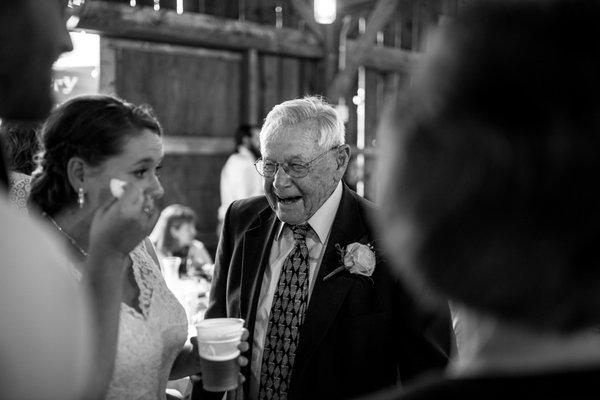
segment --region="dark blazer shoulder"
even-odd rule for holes
[[[243,229],[247,229],[253,225],[258,219],[272,212],[266,197],[267,196],[261,195],[235,201],[231,204],[227,211],[225,219],[227,223],[233,223],[234,230]]]
[[[260,195],[238,200],[237,200],[232,203],[230,207],[230,213],[237,215],[242,215],[259,212],[270,206],[269,205],[266,196]]]
[[[371,201],[362,197],[345,185],[344,188],[342,202],[345,202],[344,196],[348,198],[347,199],[350,203],[354,203],[355,207],[351,214],[355,225],[359,226],[362,225],[372,234],[376,207],[376,205]]]

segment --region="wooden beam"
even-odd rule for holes
[[[198,136],[171,136],[165,135],[163,138],[163,146],[165,155],[224,155],[229,154],[234,147],[235,143],[235,139],[232,137],[220,137]]]
[[[245,75],[242,80],[244,83],[244,100],[243,109],[244,113],[243,117],[246,123],[253,125],[258,125],[260,116],[260,68],[258,52],[254,49],[250,49],[246,52],[245,63]]]
[[[362,66],[384,72],[392,72],[407,71],[411,69],[418,60],[419,54],[414,52],[391,47],[378,47],[372,44],[372,46],[364,50],[361,65]],[[346,41],[348,55],[355,52],[359,44],[357,40],[348,40]]]
[[[99,33],[108,36],[194,46],[236,50],[243,50],[254,48],[261,52],[307,58],[320,58],[324,56],[324,51],[313,36],[293,29],[277,29],[250,22],[243,22],[200,14],[186,13],[180,15],[170,10],[155,11],[147,7],[131,7],[125,4],[119,4],[93,0],[85,9],[77,29]]]
[[[340,8],[343,10],[350,8],[361,8],[372,7],[375,2],[375,0],[343,0],[342,2],[341,0]]]
[[[306,23],[311,32],[315,34],[321,44],[325,42],[325,36],[323,32],[322,26],[315,21],[313,11],[309,5],[303,0],[292,0],[288,2],[292,7],[301,17]]]
[[[335,102],[339,98],[343,96],[351,86],[355,74],[363,59],[366,52],[374,43],[378,32],[382,29],[393,15],[397,4],[397,0],[379,0],[368,20],[365,33],[361,36],[351,57],[347,60],[345,69],[338,72],[328,90],[328,98]]]

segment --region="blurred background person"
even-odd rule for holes
[[[217,234],[220,235],[221,226],[228,207],[233,201],[245,198],[264,194],[263,186],[261,177],[255,172],[254,163],[260,156],[260,151],[259,134],[260,130],[257,126],[244,124],[240,126],[236,132],[236,147],[234,152],[230,155],[221,172],[220,187],[221,205],[218,210],[218,219]]]
[[[178,204],[172,204],[165,208],[161,213],[158,222],[150,236],[160,258],[173,256],[182,258],[180,267],[178,271],[179,276],[186,276],[203,275],[205,273],[201,267],[205,266],[209,267],[213,262],[212,258],[201,241],[196,239],[196,213],[189,207]]]
[[[35,167],[35,156],[39,150],[39,141],[37,133],[39,128],[39,123],[28,121],[3,121],[0,125],[0,135],[5,153],[7,166],[9,171],[9,202],[21,213],[27,213],[27,201],[30,189],[31,175]]]
[[[170,288],[186,309],[191,326],[194,319],[201,318],[207,307],[207,295],[212,277],[213,267],[213,260],[202,242],[196,239],[196,213],[189,207],[178,204],[172,204],[163,210],[150,238],[157,250],[157,253],[163,269],[163,274]]]
[[[372,397],[412,399],[463,398],[507,399],[512,398],[596,398],[600,373],[600,271],[597,254],[597,235],[600,228],[600,207],[594,186],[600,167],[600,38],[600,3],[596,1],[555,1],[481,2],[441,28],[428,44],[428,50],[399,109],[385,127],[387,137],[383,149],[384,196],[380,224],[390,252],[399,270],[418,288],[429,288],[432,294],[449,298],[458,306],[464,338],[461,357],[453,362],[445,377],[431,378],[403,395],[397,393]]]
[[[180,204],[171,204],[163,210],[153,231],[150,235],[150,239],[156,248],[163,275],[168,286],[185,309],[188,320],[188,337],[196,336],[195,323],[204,318],[204,314],[208,306],[208,296],[214,268],[213,260],[202,242],[196,239],[196,225],[197,216],[191,208]],[[190,394],[192,386],[188,377],[169,382],[167,388],[176,390],[186,396]],[[191,376],[193,381],[200,382],[200,375]]]

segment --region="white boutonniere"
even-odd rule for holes
[[[376,259],[374,250],[372,244],[363,244],[354,242],[350,244],[344,249],[338,243],[335,246],[340,256],[342,265],[337,268],[323,278],[324,282],[342,271],[347,270],[352,274],[356,274],[367,277],[372,282],[371,276],[373,273],[376,263]]]

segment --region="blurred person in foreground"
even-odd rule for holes
[[[9,176],[9,201],[17,211],[27,214],[27,201],[30,189],[31,175],[35,167],[35,163],[34,159],[39,150],[39,144],[38,135],[39,123],[30,121],[4,121],[0,123],[0,138],[3,142]]]
[[[128,252],[150,232],[156,220],[142,212],[141,195],[130,185],[120,200],[111,199],[101,205],[95,213],[89,232],[89,247],[80,285],[71,274],[65,248],[57,235],[35,219],[19,215],[10,207],[5,194],[7,179],[4,163],[0,162],[0,240],[2,278],[0,284],[0,397],[10,399],[86,399],[103,398],[113,368],[121,295],[121,278]],[[50,0],[0,1],[0,117],[4,120],[39,120],[46,117],[53,101],[50,93],[51,66],[61,53],[73,49],[64,21],[78,8],[68,1]]]
[[[39,167],[34,173],[31,187],[30,202],[64,238],[69,247],[76,271],[83,273],[92,235],[90,228],[96,210],[116,195],[111,180],[116,179],[134,187],[141,195],[141,212],[154,223],[158,215],[154,202],[164,193],[158,177],[163,157],[162,128],[148,107],[134,105],[109,96],[95,95],[77,97],[62,104],[54,110],[44,125],[41,132],[43,151],[39,158]],[[122,296],[115,366],[105,399],[164,399],[167,381],[199,373],[199,355],[191,343],[187,343],[187,319],[183,308],[168,289],[162,276],[154,248],[149,239],[145,238],[139,242],[124,261],[125,267],[121,276],[115,276],[122,284],[121,291],[114,294]]]
[[[350,149],[346,143],[344,125],[334,108],[318,97],[307,97],[280,103],[269,112],[260,135],[262,159],[256,162],[257,172],[262,175],[266,195],[233,202],[227,211],[217,252],[214,276],[206,318],[225,317],[244,318],[251,335],[251,362],[247,371],[249,379],[242,389],[247,399],[345,399],[389,386],[405,384],[422,372],[447,365],[452,339],[448,307],[439,315],[421,310],[418,299],[411,298],[388,268],[369,225],[369,215],[375,206],[347,188],[341,181],[348,164]]]
[[[426,399],[451,398],[470,399],[597,398],[600,378],[600,271],[597,254],[597,237],[600,226],[600,206],[594,186],[600,169],[600,38],[600,3],[595,1],[551,1],[487,2],[476,5],[442,27],[433,37],[402,106],[384,126],[383,183],[385,208],[381,208],[381,227],[390,252],[399,270],[419,288],[426,285],[432,293],[450,298],[458,306],[465,336],[461,357],[449,367],[445,376],[432,377],[402,394],[382,394],[371,399]]]

